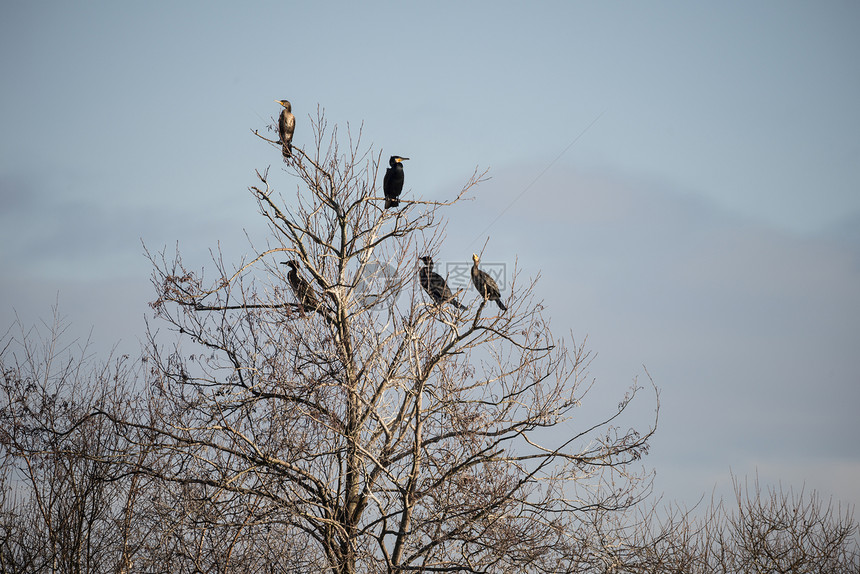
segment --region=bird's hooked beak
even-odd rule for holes
[[[400,163],[401,162],[405,160],[409,160],[409,158],[402,157],[398,157],[397,159],[396,157],[396,162]]]
[[[473,262],[477,264],[479,261],[479,257],[477,254],[473,254],[472,256]]]

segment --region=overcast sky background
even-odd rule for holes
[[[557,334],[585,338],[597,356],[590,370],[603,394],[616,398],[647,367],[661,391],[661,422],[647,464],[657,469],[657,490],[686,505],[729,485],[729,473],[819,492],[853,505],[860,502],[860,185],[860,3],[783,1],[700,3],[375,3],[235,3],[3,2],[0,18],[0,332],[18,317],[27,326],[49,318],[55,301],[70,325],[69,337],[93,337],[95,350],[137,351],[152,291],[141,241],[154,250],[179,245],[191,268],[207,265],[208,250],[220,242],[228,256],[248,253],[244,229],[253,235],[264,226],[247,191],[257,169],[278,165],[277,153],[252,135],[279,113],[274,99],[289,98],[298,119],[295,143],[310,144],[309,117],[322,105],[331,124],[363,126],[364,141],[389,154],[407,155],[407,194],[451,198],[476,167],[492,169],[475,202],[452,214],[441,261],[465,260],[490,237],[484,260],[518,265],[527,276],[542,274],[537,293],[545,300]]]

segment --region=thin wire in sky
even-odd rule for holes
[[[472,245],[478,240],[528,191],[567,151],[581,139],[584,135],[605,113],[606,109],[599,113],[576,137],[573,141],[564,148],[513,200],[507,205],[485,229],[480,233],[476,237],[472,242]]]

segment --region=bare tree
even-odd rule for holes
[[[2,502],[0,518],[0,572],[127,572],[146,534],[132,519],[143,488],[144,476],[128,476],[110,459],[110,455],[125,449],[108,419],[90,417],[89,413],[110,403],[112,410],[120,416],[126,416],[129,404],[124,398],[134,377],[125,356],[112,363],[96,364],[88,357],[85,344],[77,353],[72,346],[63,346],[62,324],[55,308],[55,320],[47,336],[41,337],[39,332],[21,330],[21,337],[11,337],[11,329],[0,341],[0,365],[3,371],[0,386],[0,461],[2,465]]]
[[[230,558],[245,538],[255,545],[264,533],[301,552],[284,552],[270,563],[272,571],[391,572],[420,571],[481,572],[574,570],[586,539],[584,515],[627,509],[647,492],[649,476],[629,469],[644,454],[654,429],[624,430],[617,422],[638,388],[623,399],[617,410],[577,430],[575,413],[590,386],[585,371],[590,357],[581,344],[570,348],[554,337],[534,296],[535,285],[512,271],[508,312],[498,313],[475,295],[465,310],[439,307],[423,299],[415,277],[417,257],[439,250],[443,210],[457,204],[485,175],[477,172],[450,202],[401,197],[401,209],[386,211],[377,181],[381,156],[361,147],[360,134],[342,150],[338,135],[321,116],[311,123],[316,141],[310,154],[295,145],[283,168],[298,184],[291,200],[277,194],[267,170],[250,189],[270,227],[270,240],[249,260],[230,268],[215,255],[216,276],[210,280],[185,268],[180,257],[151,256],[158,297],[152,307],[181,337],[170,347],[153,334],[149,405],[134,421],[104,412],[123,427],[124,438],[151,455],[135,469],[177,486],[184,553],[201,560],[200,541],[220,541],[220,550],[209,552],[206,567],[223,571],[239,568],[242,552]],[[294,260],[321,304],[311,313],[293,296],[281,261]]]

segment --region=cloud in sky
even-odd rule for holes
[[[553,168],[493,226],[484,257],[510,261],[515,254],[524,273],[543,276],[539,286],[556,329],[571,329],[578,338],[588,334],[590,347],[599,354],[590,371],[604,383],[618,388],[647,367],[661,389],[662,418],[651,463],[671,469],[661,474],[661,483],[670,495],[684,490],[688,502],[712,487],[714,477],[760,472],[764,481],[806,482],[813,488],[837,488],[845,500],[860,501],[857,438],[860,425],[853,412],[860,401],[860,356],[860,260],[851,241],[789,232],[728,212],[707,201],[646,178]],[[471,229],[456,221],[489,222],[523,190],[543,167],[533,165],[501,170],[464,212],[452,216],[446,248],[472,240]]]

